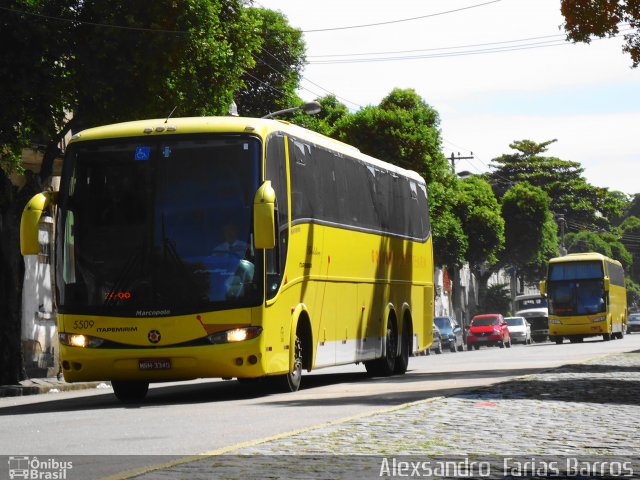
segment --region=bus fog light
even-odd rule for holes
[[[248,358],[248,363],[252,365],[254,365],[256,364],[258,360],[256,356],[254,355],[250,355]]]

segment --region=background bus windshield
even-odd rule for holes
[[[604,312],[606,307],[603,277],[603,268],[601,262],[568,262],[549,265],[549,282],[548,286],[549,306],[549,313],[560,316],[583,315]]]
[[[65,165],[58,230],[57,279],[59,309],[62,313],[79,312],[108,313],[114,311],[123,315],[144,315],[145,310],[162,311],[167,315],[234,306],[257,304],[262,300],[260,274],[255,265],[261,265],[251,247],[251,209],[259,178],[260,143],[256,138],[238,136],[190,137],[164,136],[122,141],[116,140],[77,143],[71,146]]]

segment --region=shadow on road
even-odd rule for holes
[[[167,405],[184,405],[206,403],[239,402],[262,398],[265,404],[287,407],[309,407],[331,405],[393,406],[434,397],[465,394],[476,395],[498,394],[504,398],[521,399],[519,398],[625,405],[640,405],[640,395],[634,394],[640,390],[640,359],[627,365],[587,364],[571,364],[556,368],[501,369],[419,373],[409,370],[406,375],[387,377],[371,377],[365,372],[333,373],[310,373],[303,377],[303,389],[297,393],[283,394],[266,381],[246,384],[235,381],[174,384],[152,388],[144,402],[137,404],[121,404],[111,392],[61,399],[44,398],[36,403],[0,408],[0,416],[76,411],[115,409],[155,408]],[[333,385],[348,385],[353,383],[389,386],[372,393],[364,393],[360,395],[319,392],[316,396],[310,395],[314,390]],[[460,386],[460,382],[474,379],[495,379],[492,385],[480,387]],[[443,382],[443,389],[409,388],[413,383],[426,382]],[[638,355],[636,351],[624,355]]]

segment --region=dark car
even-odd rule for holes
[[[463,331],[455,319],[448,316],[440,316],[433,319],[440,332],[442,341],[442,346],[449,349],[451,352],[462,351],[464,350],[464,340]]]
[[[640,313],[632,313],[628,315],[627,324],[627,333],[636,332],[640,331]]]
[[[467,335],[467,346],[469,351],[473,348],[478,349],[483,345],[492,346],[498,346],[502,348],[511,346],[511,339],[507,324],[501,314],[486,314],[482,315],[477,315],[472,318]]]

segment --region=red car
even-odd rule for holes
[[[472,350],[472,348],[479,349],[481,345],[506,347],[510,348],[511,344],[511,340],[507,324],[501,314],[484,314],[474,316],[468,329],[467,336],[467,346],[468,350]]]

